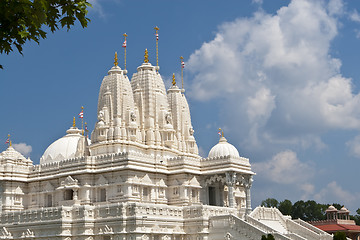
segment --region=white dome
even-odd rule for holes
[[[40,164],[56,162],[66,159],[77,157],[84,156],[85,150],[85,145],[84,141],[85,137],[80,134],[82,131],[75,127],[71,127],[70,129],[66,131],[67,135],[57,140],[50,145],[46,150],[42,156],[40,160]]]
[[[218,144],[215,145],[210,151],[208,156],[209,158],[225,156],[240,157],[238,151],[232,144],[228,143],[225,137],[221,137]]]

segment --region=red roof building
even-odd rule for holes
[[[360,226],[356,225],[354,220],[350,220],[349,213],[351,212],[344,207],[343,207],[339,210],[338,210],[333,206],[331,205],[326,211],[327,220],[319,221],[311,221],[310,223],[320,229],[331,234],[333,234],[337,232],[344,232],[348,238],[350,238],[353,240],[360,240]]]

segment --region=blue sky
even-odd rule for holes
[[[95,123],[98,93],[102,79],[113,64],[114,51],[119,53],[119,65],[123,67],[122,33],[128,33],[127,66],[130,77],[142,63],[145,47],[149,50],[150,63],[156,65],[154,27],[159,25],[159,58],[160,72],[168,87],[173,72],[180,77],[180,65],[179,56],[183,56],[186,63],[184,78],[187,97],[190,105],[195,134],[202,155],[206,157],[211,147],[218,142],[217,129],[222,127],[229,142],[236,146],[242,156],[249,158],[257,175],[252,189],[253,206],[258,205],[264,198],[273,197],[279,200],[288,199],[293,201],[313,199],[319,202],[344,204],[353,212],[360,207],[360,192],[358,181],[360,162],[360,96],[359,92],[360,68],[360,5],[359,1],[341,0],[320,1],[300,0],[189,1],[157,1],[93,0],[93,9],[89,11],[90,24],[85,30],[78,26],[69,31],[61,30],[51,34],[38,45],[34,43],[25,44],[23,56],[15,52],[8,55],[0,55],[0,63],[6,68],[0,71],[0,95],[1,113],[0,138],[4,143],[9,132],[16,148],[37,163],[48,145],[65,134],[81,107],[85,106],[85,118],[91,131]],[[6,150],[6,145],[1,143],[0,151]]]

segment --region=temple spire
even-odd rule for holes
[[[72,127],[74,127],[75,129],[76,125],[76,120],[74,116],[73,118],[73,122]]]
[[[148,55],[148,51],[149,50],[145,49],[144,59],[144,63],[148,63],[149,62]]]

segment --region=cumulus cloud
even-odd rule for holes
[[[350,154],[351,154],[356,157],[359,158],[360,158],[360,135],[357,136],[351,140],[346,143],[347,147],[349,148]]]
[[[343,189],[336,181],[331,181],[327,186],[322,189],[316,194],[314,195],[314,199],[319,202],[329,203],[333,202],[337,202],[342,203],[346,205],[350,205],[355,202],[358,202],[359,198],[359,193],[350,192]]]
[[[26,157],[29,157],[31,152],[32,152],[32,146],[28,145],[25,143],[17,143],[19,144],[14,144],[12,145],[15,150],[19,152]]]
[[[356,9],[351,13],[350,12],[349,18],[350,16],[350,20],[352,20],[352,21],[360,23],[360,16]]]
[[[257,173],[268,180],[276,183],[285,184],[289,184],[300,183],[302,184],[312,178],[314,174],[314,170],[309,164],[301,162],[297,157],[296,153],[290,150],[286,150],[278,153],[271,158],[268,162],[254,163],[252,167]],[[309,184],[306,184],[301,187],[307,192],[312,192],[313,190]]]
[[[341,61],[331,56],[330,48],[332,40],[337,36],[339,22],[338,15],[343,13],[343,3],[339,0],[326,1],[292,0],[289,5],[281,8],[273,15],[267,14],[260,10],[249,18],[240,18],[220,26],[214,39],[205,43],[190,56],[187,65],[193,79],[191,97],[200,101],[205,101],[222,98],[226,103],[222,109],[224,118],[228,125],[234,125],[240,118],[243,128],[236,134],[242,137],[248,135],[244,144],[254,148],[278,142],[292,142],[310,146],[316,141],[319,149],[324,147],[321,138],[321,134],[332,129],[360,129],[360,123],[360,94],[354,93],[352,79],[342,76],[340,71]]]

